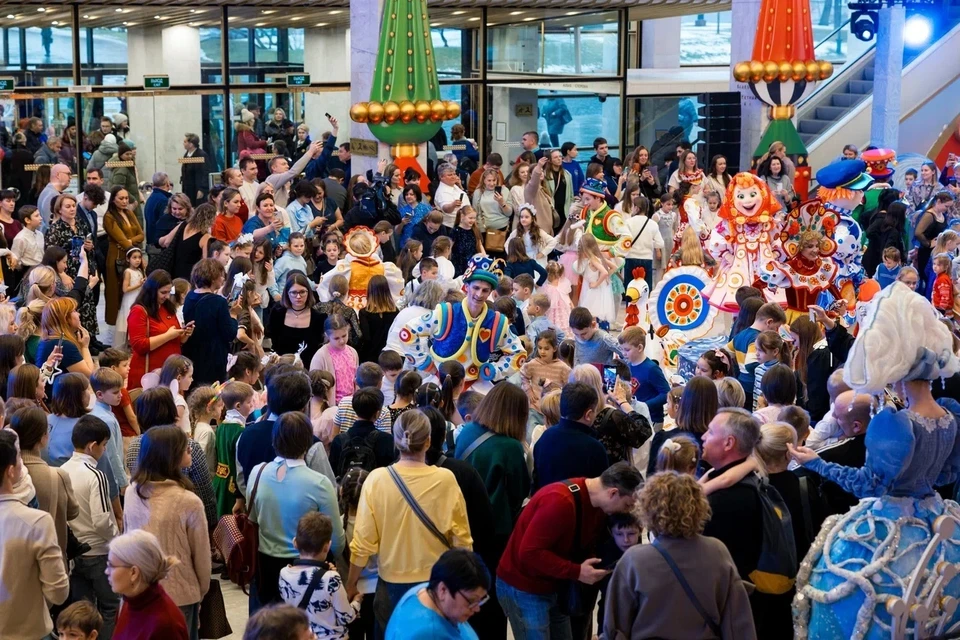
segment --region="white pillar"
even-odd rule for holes
[[[351,91],[350,96],[350,104],[369,101],[375,68],[378,46],[382,4],[381,0],[350,0],[350,25],[363,25],[363,28],[351,29],[349,36],[350,50],[349,54]],[[377,158],[364,157],[353,155],[351,163],[352,175],[364,173],[368,170],[376,171]],[[351,123],[351,137],[374,141],[374,137],[366,124]],[[381,156],[385,152],[381,148]]]
[[[490,151],[500,153],[504,161],[503,171],[505,175],[512,170],[512,163],[523,150],[519,143],[523,134],[528,131],[536,131],[538,127],[537,109],[538,93],[537,89],[523,89],[505,86],[494,86],[492,90],[493,100],[492,104],[493,122],[492,130],[493,140]],[[517,105],[532,106],[532,115],[517,115]],[[497,134],[500,129],[505,129],[505,140],[497,140]]]
[[[641,21],[641,67],[645,69],[654,68],[668,68],[675,69],[680,67],[680,52],[681,16],[647,20]]]
[[[340,82],[347,83],[351,81],[350,29],[326,28],[309,28],[305,30],[304,51],[304,72],[311,74],[311,81]],[[339,120],[340,127],[338,142],[349,141],[353,124],[349,117],[349,110],[351,103],[351,93],[347,91],[308,93],[305,96],[305,118],[314,140],[319,140],[322,133],[330,130],[330,126],[324,114],[329,113]]]
[[[730,74],[730,91],[738,91],[741,95],[741,150],[739,164],[741,171],[750,169],[753,153],[760,141],[767,121],[764,111],[764,105],[752,93],[747,83],[738,83]],[[731,64],[751,60],[760,7],[760,0],[732,0],[731,33],[737,35],[731,39]]]
[[[901,83],[904,51],[903,32],[905,20],[905,7],[901,4],[882,8],[880,12],[876,47],[870,143],[885,148],[898,148],[901,104]]]

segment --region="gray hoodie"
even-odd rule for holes
[[[87,167],[88,171],[92,169],[102,169],[104,180],[108,182],[113,170],[104,167],[106,162],[118,152],[118,145],[116,138],[113,134],[108,134],[101,143],[98,149],[94,151]]]

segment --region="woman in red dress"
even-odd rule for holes
[[[160,369],[169,355],[181,355],[181,344],[188,340],[193,330],[192,322],[182,329],[176,315],[176,309],[170,298],[172,283],[170,276],[166,271],[158,270],[150,274],[143,284],[139,295],[128,317],[128,339],[131,345],[132,355],[128,383],[128,389],[142,388],[141,380],[145,373]]]

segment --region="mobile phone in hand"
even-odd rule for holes
[[[495,188],[495,192],[500,195],[502,195],[502,191],[503,189],[502,185],[497,185]]]

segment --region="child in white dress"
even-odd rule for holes
[[[619,267],[602,254],[596,239],[592,234],[584,234],[580,240],[578,252],[578,258],[573,268],[583,278],[578,305],[591,310],[600,323],[612,324],[616,321],[617,307],[611,279]]]
[[[146,277],[144,270],[141,249],[134,247],[127,251],[126,256],[127,267],[123,275],[122,289],[123,295],[117,317],[113,346],[119,348],[127,347],[127,317],[139,293],[141,287]]]
[[[550,301],[550,307],[546,314],[549,321],[565,334],[569,334],[569,316],[572,309],[572,304],[570,296],[572,286],[565,276],[565,271],[563,265],[556,261],[549,261],[546,266],[547,276],[547,282],[539,287],[539,292],[547,296]]]

